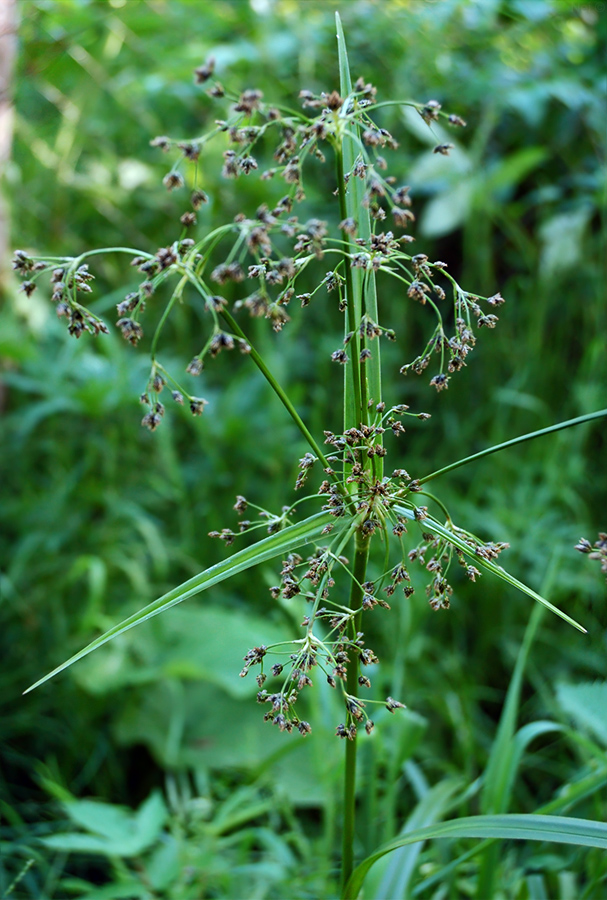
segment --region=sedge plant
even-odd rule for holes
[[[125,246],[85,250],[76,257],[48,258],[17,250],[14,262],[28,296],[41,276],[50,275],[53,303],[73,336],[107,334],[107,325],[85,304],[95,276],[89,268],[98,254],[126,254],[141,278],[140,286],[117,304],[117,328],[134,347],[144,338],[146,304],[154,307],[164,285],[171,286],[170,298],[158,315],[151,339],[149,377],[142,386],[143,426],[152,431],[165,426],[166,403],[185,405],[195,417],[204,413],[207,399],[189,392],[166,361],[163,343],[167,323],[191,297],[204,306],[207,326],[197,354],[187,362],[186,371],[197,378],[219,353],[241,352],[259,369],[309,446],[299,463],[295,488],[305,495],[276,513],[256,507],[241,495],[235,499],[240,525],[211,533],[229,547],[242,536],[262,531],[264,536],[197,575],[110,629],[28,689],[34,688],[129,629],[236,574],[272,559],[282,560],[280,583],[270,589],[273,597],[302,604],[302,632],[290,642],[244,648],[243,677],[254,671],[266,726],[305,737],[315,726],[301,715],[299,699],[321,677],[340,695],[344,709],[335,734],[344,744],[341,875],[343,897],[358,897],[366,872],[377,858],[407,843],[443,836],[534,839],[607,848],[607,825],[548,815],[487,815],[460,819],[405,834],[355,865],[356,771],[358,744],[374,729],[373,710],[379,702],[394,714],[412,698],[386,696],[382,701],[365,699],[376,654],[365,640],[368,616],[389,615],[390,604],[416,602],[409,567],[420,564],[428,574],[427,601],[437,613],[450,607],[450,568],[460,565],[472,582],[488,571],[526,594],[582,632],[585,628],[508,572],[497,561],[507,544],[471,533],[455,521],[439,497],[427,490],[428,482],[485,455],[607,414],[605,409],[490,447],[434,472],[408,473],[402,450],[383,440],[390,433],[402,443],[407,417],[430,418],[425,413],[394,402],[383,394],[381,346],[403,338],[382,313],[382,292],[389,290],[423,315],[428,339],[400,369],[403,376],[427,378],[432,388],[443,392],[469,360],[480,330],[495,328],[504,299],[499,292],[485,298],[457,284],[445,262],[433,260],[413,246],[410,189],[387,171],[386,156],[399,145],[376,120],[381,107],[407,105],[415,109],[431,129],[439,119],[456,129],[466,124],[458,114],[443,112],[439,103],[380,99],[373,84],[351,78],[343,31],[337,15],[339,88],[318,94],[302,89],[299,109],[270,104],[257,89],[234,95],[215,79],[213,58],[195,70],[195,80],[228,109],[209,133],[185,141],[159,136],[151,143],[175,159],[163,182],[169,191],[186,193],[184,171],[193,188],[175,240],[155,252]],[[275,332],[288,331],[289,308],[327,302],[343,323],[331,359],[343,396],[343,430],[313,434],[247,332],[247,317],[264,317]],[[256,177],[284,183],[282,198],[199,236],[196,213],[209,198],[199,180],[200,164],[211,140],[223,142],[224,178]],[[334,217],[340,224],[333,233],[324,218],[300,219],[309,160],[334,166]],[[258,150],[273,141],[273,166],[259,173]],[[232,307],[219,291],[227,284],[241,295]],[[433,152],[448,155],[452,144],[438,142]],[[317,286],[304,291],[299,286],[313,275]]]

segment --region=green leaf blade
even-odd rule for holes
[[[483,457],[521,443],[552,433],[597,419],[607,417],[607,409],[603,409],[555,424],[539,430],[516,437],[507,441],[490,447],[452,463],[419,479],[419,484],[425,484],[432,479]]]
[[[482,558],[461,538],[429,516],[425,520],[429,529],[439,534],[475,561],[475,563],[486,570],[491,572],[507,583],[517,588],[528,595],[582,633],[586,634],[587,630],[576,621],[524,583],[518,580],[504,569],[491,561]],[[395,506],[395,512],[406,515],[410,518],[411,511],[403,507]]]
[[[336,524],[336,519],[327,512],[321,512],[313,515],[301,522],[286,528],[234,554],[183,583],[110,629],[28,688],[24,693],[28,693],[104,644],[145,621],[165,611],[191,597],[251,567],[302,546],[319,536],[323,528],[328,524],[336,525],[333,534],[336,536],[347,529],[349,522],[348,518]]]
[[[607,824],[590,820],[565,817],[529,814],[512,815],[472,816],[441,823],[404,834],[380,848],[361,863],[354,871],[342,895],[342,900],[355,900],[362,886],[365,876],[373,864],[383,856],[401,847],[418,841],[442,838],[471,838],[543,841],[603,849],[607,849]]]

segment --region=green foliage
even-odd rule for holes
[[[141,361],[113,334],[99,344],[66,342],[44,299],[11,290],[0,312],[2,398],[0,576],[3,671],[0,893],[18,898],[85,897],[335,896],[337,761],[324,749],[335,722],[334,696],[326,690],[310,713],[319,729],[299,747],[265,731],[234,670],[251,643],[293,632],[294,610],[281,607],[269,614],[265,586],[277,582],[270,563],[130,632],[22,701],[23,688],[111,626],[214,563],[220,554],[205,534],[226,524],[221,515],[238,491],[274,510],[287,501],[280,487],[308,447],[246,359],[229,368],[219,358],[205,375],[204,395],[212,402],[202,424],[180,416],[152,437],[138,430],[136,397],[147,374]],[[410,421],[404,466],[420,474],[508,438],[604,406],[606,320],[601,271],[601,35],[605,22],[592,5],[518,2],[363,3],[339,2],[353,72],[379,85],[382,96],[434,97],[469,120],[449,159],[430,154],[422,120],[386,107],[383,122],[401,141],[399,169],[407,174],[418,215],[417,237],[432,258],[462,259],[449,267],[454,277],[488,294],[500,287],[509,301],[495,333],[450,394],[429,398],[424,384],[400,377],[391,345],[383,349],[388,383],[400,400],[433,413],[432,427]],[[585,638],[544,616],[502,706],[526,626],[528,606],[489,575],[478,585],[456,584],[454,610],[443,618],[417,604],[392,611],[391,628],[369,625],[374,644],[383,647],[378,682],[412,707],[400,721],[384,713],[359,765],[357,857],[361,859],[404,827],[422,827],[444,816],[527,812],[564,800],[545,814],[604,820],[604,739],[599,712],[606,672],[601,633],[604,584],[568,547],[604,527],[604,427],[594,422],[478,461],[441,480],[441,497],[473,531],[511,541],[509,568],[589,628]],[[337,87],[333,13],[323,3],[221,3],[130,3],[37,3],[23,4],[15,147],[6,182],[14,223],[13,245],[62,256],[76,248],[127,243],[155,252],[182,211],[160,185],[165,170],[147,141],[156,134],[189,135],[204,130],[215,114],[191,82],[191,70],[213,51],[225,83],[261,87],[268,98]],[[498,853],[464,837],[411,845],[381,890],[423,896],[475,896],[492,857],[495,897],[603,896],[606,873],[604,853],[557,844],[502,843]],[[255,344],[315,435],[342,427],[329,383],[330,315],[319,303],[308,310],[315,337],[293,316],[288,361],[270,336],[254,327]],[[103,854],[67,856],[38,841],[77,832],[68,806],[102,797],[122,823],[135,822],[145,800],[161,787],[169,816],[151,846],[126,863]],[[257,186],[241,179],[237,204],[225,182],[211,182],[211,202],[199,221],[209,231],[244,208],[253,211],[263,198]],[[95,313],[103,318],[124,295],[117,257],[98,259]],[[199,316],[187,314],[171,331],[172,369],[198,352]],[[417,342],[428,337],[404,317],[394,291],[385,313]],[[319,211],[330,181],[320,170],[306,187],[310,209]],[[225,619],[232,631],[250,635],[226,646]],[[463,786],[451,807],[446,799],[455,781]]]
[[[557,687],[557,699],[564,712],[571,717],[579,728],[590,731],[603,745],[607,745],[607,682],[595,682],[594,683],[568,684],[562,684]]]

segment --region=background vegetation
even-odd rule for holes
[[[250,645],[293,627],[288,612],[268,605],[272,567],[176,608],[99,652],[25,699],[20,691],[105,628],[222,556],[206,532],[229,525],[235,493],[277,510],[306,447],[247,360],[219,359],[202,377],[210,405],[202,421],[177,413],[153,436],[139,427],[138,397],[147,376],[146,359],[116,335],[68,340],[41,291],[27,299],[9,279],[0,313],[0,585],[1,655],[0,894],[20,898],[334,897],[333,873],[340,746],[326,753],[326,736],[334,730],[329,697],[318,696],[320,727],[307,743],[281,740],[264,726],[249,683],[238,679],[241,658]],[[3,188],[11,208],[14,247],[63,255],[102,245],[140,246],[150,252],[167,243],[182,208],[161,185],[167,162],[148,143],[157,134],[194,138],[219,112],[193,82],[191,71],[213,52],[219,79],[235,88],[260,87],[268,98],[293,99],[301,87],[329,91],[338,85],[333,10],[343,15],[353,72],[375,82],[383,98],[437,99],[469,122],[450,157],[433,156],[420,120],[386,109],[385,122],[401,143],[390,167],[412,186],[418,236],[431,258],[444,259],[467,288],[506,296],[498,330],[486,336],[450,391],[432,395],[425,379],[401,378],[394,358],[390,399],[432,412],[432,420],[408,428],[403,465],[418,474],[491,444],[605,406],[607,309],[604,274],[604,4],[545,0],[464,0],[316,3],[285,0],[108,0],[29,0],[20,5],[20,50],[15,88],[16,134]],[[599,421],[493,456],[444,478],[442,495],[471,530],[512,543],[507,566],[589,628],[586,637],[538,611],[527,633],[528,657],[519,656],[520,708],[504,726],[504,700],[532,611],[527,599],[486,576],[478,585],[460,582],[450,613],[435,614],[419,599],[399,611],[375,640],[385,682],[397,685],[409,708],[405,717],[379,723],[361,777],[360,802],[368,812],[361,853],[401,829],[415,804],[418,823],[474,812],[531,812],[594,778],[572,813],[603,821],[607,815],[606,589],[597,568],[572,550],[578,538],[606,529],[605,428]],[[319,303],[281,335],[269,334],[263,321],[255,337],[315,432],[339,425],[331,386],[332,314]],[[516,844],[493,857],[495,898],[602,897],[607,864],[600,852]],[[491,850],[472,856],[448,874],[441,868],[475,843],[434,842],[371,878],[369,897],[484,897]],[[269,188],[258,181],[222,182],[219,150],[204,186],[211,198],[199,228],[257,206]],[[109,319],[133,275],[118,259],[99,261],[95,311]],[[173,359],[182,367],[199,348],[196,314],[186,309],[172,336]],[[518,726],[535,724],[516,744],[522,755],[517,775],[497,789],[495,761]],[[321,216],[332,173],[322,169],[307,186],[306,214]]]

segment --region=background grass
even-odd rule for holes
[[[196,389],[212,402],[201,422],[175,413],[154,436],[140,429],[137,398],[147,377],[145,359],[113,333],[101,340],[68,340],[41,291],[26,299],[9,280],[0,312],[0,468],[1,724],[2,736],[0,893],[21,873],[11,897],[333,897],[339,755],[330,696],[317,694],[319,727],[305,747],[269,733],[237,668],[253,636],[293,629],[292,612],[268,605],[271,565],[147,624],[23,700],[20,691],[103,629],[222,556],[206,532],[234,524],[230,509],[238,492],[273,510],[290,501],[296,461],[307,449],[247,360],[218,357]],[[20,52],[15,85],[16,133],[3,187],[12,215],[13,246],[62,256],[100,245],[135,245],[153,251],[169,241],[182,208],[160,183],[168,162],[147,143],[157,134],[194,138],[216,119],[218,108],[192,83],[191,70],[213,52],[220,80],[235,88],[260,87],[267,97],[293,101],[300,88],[332,90],[338,82],[333,9],[343,18],[353,71],[376,83],[382,98],[437,99],[469,122],[450,158],[434,156],[416,120],[388,108],[383,121],[401,143],[389,167],[413,187],[419,249],[445,261],[467,289],[506,296],[497,330],[486,335],[449,391],[433,395],[424,380],[398,375],[402,352],[385,355],[387,397],[432,412],[432,420],[409,427],[398,463],[419,475],[494,442],[605,406],[607,308],[604,277],[604,98],[601,63],[606,17],[601,4],[516,0],[416,2],[240,2],[31,0],[20,5]],[[605,585],[593,565],[572,550],[577,538],[605,529],[605,429],[596,422],[483,460],[443,478],[440,491],[456,520],[480,534],[511,542],[507,567],[588,627],[584,637],[552,617],[538,617],[520,678],[520,706],[497,728],[531,611],[528,600],[486,576],[476,586],[460,581],[450,613],[434,614],[420,598],[376,621],[372,642],[382,661],[379,679],[402,694],[410,709],[400,721],[389,716],[363,751],[359,850],[369,852],[400,829],[418,802],[417,826],[454,813],[534,811],[595,775],[599,780],[572,813],[605,820],[605,708],[592,692],[605,685]],[[607,865],[600,852],[519,844],[477,854],[426,888],[423,883],[474,843],[436,843],[403,857],[395,875],[376,867],[367,896],[480,897],[520,897],[603,897]],[[340,427],[328,358],[336,343],[337,315],[317,302],[277,337],[260,324],[253,335],[315,432]],[[221,180],[219,148],[203,175],[211,200],[197,227],[211,228],[279,191],[271,182]],[[107,317],[129,288],[130,270],[113,257],[96,262],[95,311]],[[551,723],[519,738],[522,757],[497,810],[495,765],[480,786],[489,758],[510,747],[519,725]],[[384,318],[417,348],[431,322],[402,311],[402,300],[378,282]],[[170,336],[175,365],[184,365],[200,347],[198,312],[186,307]],[[318,166],[306,185],[305,216],[337,217],[324,211],[333,172]],[[131,856],[125,856],[121,829],[142,837]],[[112,808],[78,804],[93,796]]]

